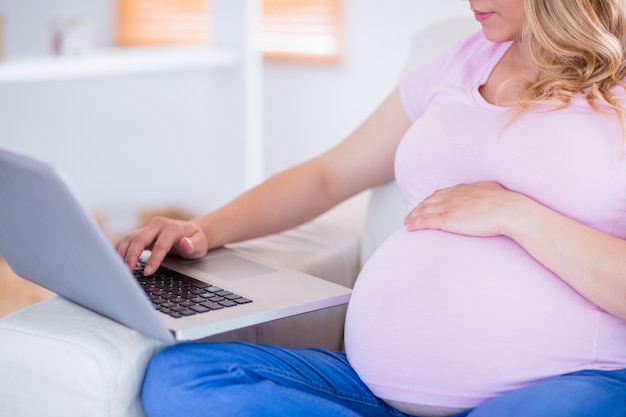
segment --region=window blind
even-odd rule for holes
[[[261,44],[265,55],[271,58],[336,60],[340,55],[340,0],[263,0],[262,32],[260,36]]]
[[[341,0],[262,0],[262,17],[259,42],[266,58],[274,59],[335,61],[339,58],[341,50],[340,16],[341,12]],[[117,0],[118,25],[117,30],[117,43],[122,46],[211,43],[213,38],[211,26],[210,0]]]
[[[117,44],[121,46],[133,46],[183,44],[203,44],[210,43],[212,38],[209,13],[207,9],[208,2],[204,0],[117,0],[117,9],[118,22],[117,29]]]

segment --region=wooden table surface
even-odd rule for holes
[[[19,277],[13,272],[2,258],[0,258],[0,317],[4,316],[33,304],[37,303],[53,296],[54,293]]]

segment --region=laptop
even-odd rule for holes
[[[254,259],[232,248],[220,248],[197,260],[168,257],[163,264],[164,271],[147,278],[139,271],[130,271],[94,220],[84,209],[76,198],[66,177],[51,165],[27,156],[0,149],[0,254],[16,274],[52,291],[65,298],[147,335],[169,342],[198,339],[240,328],[347,303],[352,290],[328,281],[258,259]]]

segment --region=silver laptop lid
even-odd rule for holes
[[[71,300],[146,334],[165,340],[173,340],[173,336],[156,313],[136,281],[111,244],[104,236],[95,222],[80,205],[62,175],[51,166],[24,156],[0,149],[0,254],[17,274]]]

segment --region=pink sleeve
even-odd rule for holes
[[[486,46],[493,45],[484,38],[481,30],[469,36],[461,39],[443,51],[409,71],[405,77],[400,81],[399,88],[401,99],[407,114],[412,121],[418,119],[431,99],[432,95],[442,84],[454,80],[458,82],[459,78],[466,78],[474,74],[468,74],[468,68],[465,63],[485,50]]]

